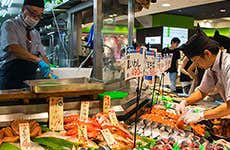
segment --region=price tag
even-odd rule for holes
[[[127,51],[128,52],[125,59],[126,60],[125,63],[125,80],[127,80],[138,77],[142,77],[143,76],[144,64],[144,55],[139,52],[132,48],[128,48]]]
[[[20,142],[20,146],[22,150],[31,150],[31,145],[30,136],[30,132],[29,123],[22,123],[20,124],[19,125],[19,130]]]
[[[111,97],[109,96],[104,96],[103,103],[103,113],[109,113],[109,112],[111,105]]]
[[[80,121],[84,122],[88,121],[89,107],[89,102],[87,101],[83,101],[85,102],[81,102],[80,118]]]
[[[64,108],[63,98],[61,97],[51,97],[49,100],[49,129],[53,131],[59,131],[64,130],[63,125],[63,106]]]
[[[104,129],[102,130],[101,131],[101,132],[105,140],[110,147],[113,147],[117,145],[117,143],[114,137],[109,130],[110,129]]]
[[[87,130],[87,126],[85,125],[80,125],[78,129],[78,137],[79,139],[83,139],[87,140],[88,138]]]
[[[110,110],[109,113],[109,117],[111,122],[113,126],[119,126],[119,123],[117,119],[116,114],[114,110]]]

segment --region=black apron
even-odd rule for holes
[[[33,62],[28,61],[24,60],[16,59],[4,64],[0,69],[0,90],[17,89],[25,88],[26,86],[27,85],[23,82],[26,80],[34,80],[36,76],[36,71],[38,67],[38,64]]]

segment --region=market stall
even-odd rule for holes
[[[128,7],[128,24],[129,28],[128,41],[129,44],[125,50],[125,54],[121,59],[121,67],[123,71],[124,78],[113,81],[103,81],[102,74],[102,52],[101,35],[103,10],[101,1],[96,0],[92,1],[68,1],[56,7],[56,9],[68,8],[68,27],[71,31],[70,46],[71,51],[81,48],[80,40],[82,24],[82,16],[79,12],[83,11],[88,8],[94,6],[92,10],[94,25],[94,37],[93,39],[94,49],[90,49],[92,55],[94,52],[93,78],[90,77],[92,69],[83,70],[84,78],[72,78],[80,76],[79,70],[82,68],[55,68],[48,74],[49,78],[52,73],[59,75],[60,79],[29,80],[25,81],[28,87],[23,89],[13,90],[6,90],[0,91],[0,150],[72,150],[76,149],[83,150],[111,150],[193,150],[230,150],[230,120],[229,116],[220,119],[204,120],[194,123],[186,123],[176,111],[176,106],[185,97],[180,97],[166,88],[164,81],[165,72],[170,66],[172,59],[172,55],[167,55],[163,56],[154,48],[149,48],[144,46],[135,48],[133,46],[134,35],[135,11],[139,11],[150,8],[151,2],[155,3],[157,1],[143,0],[129,0],[122,3],[127,3]],[[197,113],[209,109],[197,103],[196,107],[188,105],[185,109]],[[64,51],[67,62],[72,61],[68,54]],[[210,102],[210,107],[216,107],[216,103]],[[55,42],[51,37],[50,42]],[[170,31],[167,27],[167,35]],[[72,4],[77,5],[72,8]],[[68,34],[63,34],[63,38]],[[204,102],[206,106],[209,102]],[[72,77],[67,80],[66,77]],[[77,43],[73,42],[77,39]]]

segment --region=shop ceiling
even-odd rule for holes
[[[185,8],[169,11],[167,13],[179,15],[182,15],[194,17],[197,20],[210,19],[217,18],[230,17],[230,1],[228,0],[223,1],[214,3],[197,6],[196,6]]]
[[[229,11],[230,6],[229,5],[230,1],[226,0],[225,1],[221,0],[157,0],[156,3],[151,3],[149,9],[143,8],[142,11],[134,13],[136,17],[140,17],[165,12],[175,14],[191,16],[195,17],[196,20],[205,19],[208,17],[210,18],[229,17]],[[107,15],[104,16],[107,18],[112,14],[117,15],[112,17],[115,18],[115,23],[123,20],[127,20],[127,0],[103,0],[104,4],[104,11]],[[5,18],[15,15],[19,13],[24,0],[1,0],[0,16],[5,16]],[[88,0],[63,0],[65,5],[59,5],[49,4],[46,10],[46,14],[48,19],[53,16],[48,11],[54,7],[59,11],[64,11],[73,7],[83,2]],[[84,17],[83,23],[86,23],[92,21],[92,8],[83,12],[83,19]],[[227,10],[223,13],[219,13],[221,8]],[[208,4],[212,2],[214,4]],[[151,1],[155,2],[155,0]],[[5,6],[2,5],[5,4]],[[1,22],[1,17],[0,20]]]
[[[157,0],[157,3],[153,3],[151,4],[149,9],[143,9],[142,11],[138,12],[135,13],[135,17],[139,17],[146,16],[159,13],[166,12],[171,10],[175,10],[189,7],[202,5],[212,3],[223,1],[224,0]],[[127,20],[127,16],[125,15],[117,17],[116,16],[116,21],[125,20]]]

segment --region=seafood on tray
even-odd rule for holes
[[[201,138],[193,133],[188,131],[186,132],[182,130],[175,128],[171,128],[170,126],[164,125],[160,123],[154,122],[144,119],[142,121],[142,119],[138,121],[137,126],[137,135],[147,137],[154,139],[156,138],[157,139],[172,137],[173,138],[177,141],[179,142],[184,141],[190,141],[192,142],[197,139],[201,140],[203,138]],[[134,133],[134,125],[129,128],[132,133]]]
[[[78,115],[72,115],[64,118],[64,128],[67,132],[66,133],[67,136],[78,137],[78,128],[82,125],[88,126],[87,127],[87,133],[88,139],[96,142],[99,146],[103,146],[106,145],[105,139],[104,138],[101,132],[101,130],[105,129],[109,129],[109,130],[118,144],[115,146],[119,147],[115,149],[132,149],[133,147],[133,137],[126,128],[127,128],[124,124],[120,123],[119,124],[118,126],[114,126],[111,122],[109,118],[108,114],[99,113],[90,118],[88,118],[88,121],[84,122],[80,121],[80,116]]]
[[[19,124],[22,123],[29,123],[30,131],[30,137],[32,137],[33,138],[38,136],[42,134],[42,130],[38,122],[33,120],[29,121],[23,120],[18,120],[20,119],[16,120],[15,120],[11,122],[9,127],[3,128],[0,130],[0,144],[4,142],[13,142],[11,143],[19,141]]]
[[[216,143],[210,143],[207,141],[202,140],[198,139],[194,139],[193,141],[185,140],[178,142],[175,138],[171,137],[167,137],[169,138],[152,139],[147,139],[145,138],[141,141],[139,141],[137,150],[147,150],[145,149],[154,150],[225,150],[229,149],[229,143],[224,140],[220,140],[215,142]]]
[[[216,120],[212,120],[211,122],[213,126],[212,125],[212,130],[214,134],[214,135],[228,137],[226,138],[230,138],[230,119],[214,119]]]
[[[205,134],[205,125],[197,124],[190,123],[187,127],[185,123],[183,120],[179,120],[180,116],[175,114],[171,112],[167,112],[165,109],[153,108],[151,111],[151,113],[142,115],[141,118],[142,119],[144,119],[167,126],[170,128],[176,129],[180,129],[184,130],[189,127],[190,128],[197,134],[201,136],[204,136]]]

